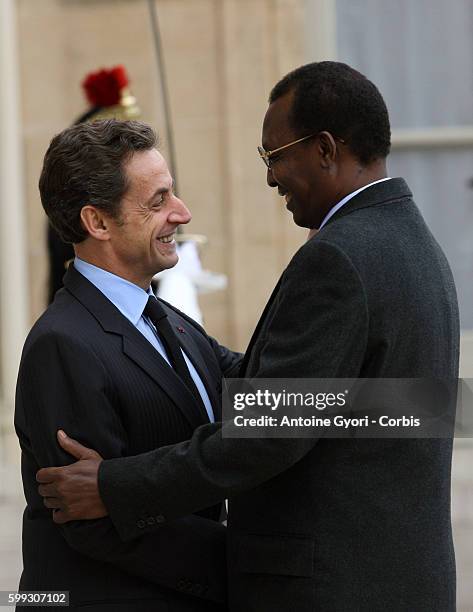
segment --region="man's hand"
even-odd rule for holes
[[[99,466],[103,459],[97,452],[82,445],[74,439],[68,437],[63,431],[59,429],[57,436],[60,446],[79,461],[68,466],[44,468],[39,470],[36,475],[37,482],[41,483],[38,490],[46,507],[53,509],[53,519],[55,523],[61,524],[72,520],[101,518],[107,515],[108,513],[100,497],[98,486],[98,472]]]

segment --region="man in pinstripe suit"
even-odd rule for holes
[[[147,535],[132,544],[122,543],[110,519],[105,518],[58,527],[36,491],[35,472],[42,466],[71,463],[72,458],[59,448],[55,432],[61,427],[109,458],[137,454],[188,439],[197,426],[218,420],[221,377],[239,362],[240,356],[219,345],[190,319],[164,302],[157,302],[150,288],[151,277],[177,262],[174,234],[178,226],[189,222],[191,215],[182,201],[173,194],[173,181],[164,159],[156,149],[156,138],[151,128],[141,123],[110,120],[73,126],[54,138],[47,152],[40,181],[41,200],[52,224],[64,240],[74,244],[76,259],[64,278],[64,287],[32,329],[25,344],[18,379],[15,423],[22,450],[22,473],[27,504],[23,527],[23,569],[20,590],[68,590],[72,609],[85,605],[87,610],[166,611],[186,612],[225,609],[225,529],[219,522],[220,504],[179,520],[151,536]],[[145,312],[150,303],[161,311],[171,337],[162,335]],[[160,523],[160,516],[148,516],[145,525]]]

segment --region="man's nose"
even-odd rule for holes
[[[190,222],[192,218],[192,216],[189,210],[182,200],[176,196],[174,196],[173,209],[169,216],[169,220],[171,223],[186,224]]]

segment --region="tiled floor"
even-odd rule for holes
[[[12,468],[8,470],[0,470],[0,591],[17,590],[19,578],[22,566],[21,557],[21,521],[24,505],[18,468]],[[0,610],[12,612],[13,607],[0,606]]]
[[[23,511],[24,503],[21,498],[0,499],[0,586],[0,590],[16,590],[21,570],[21,516]]]
[[[452,513],[454,529],[457,570],[458,612],[473,612],[473,468],[473,440],[458,440],[455,448],[452,475]]]
[[[458,583],[458,612],[473,612],[473,446],[473,440],[468,442],[460,441],[457,445],[454,456],[452,505],[457,563]],[[16,590],[21,569],[21,517],[24,505],[15,470],[11,470],[7,473],[0,473],[3,486],[0,490],[0,590]],[[0,606],[0,610],[10,611],[13,609]]]

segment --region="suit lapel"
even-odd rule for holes
[[[148,374],[180,409],[191,426],[195,428],[207,421],[207,413],[204,417],[197,401],[178,376],[150,343],[103,294],[71,265],[64,278],[64,286],[92,315],[99,323],[105,332],[121,335],[123,339],[123,352],[139,367]]]
[[[163,390],[177,406],[184,415],[193,429],[208,421],[202,413],[199,405],[193,395],[188,389],[175,372],[141,333],[130,324],[131,332],[123,335],[123,351],[130,359],[150,376]]]

